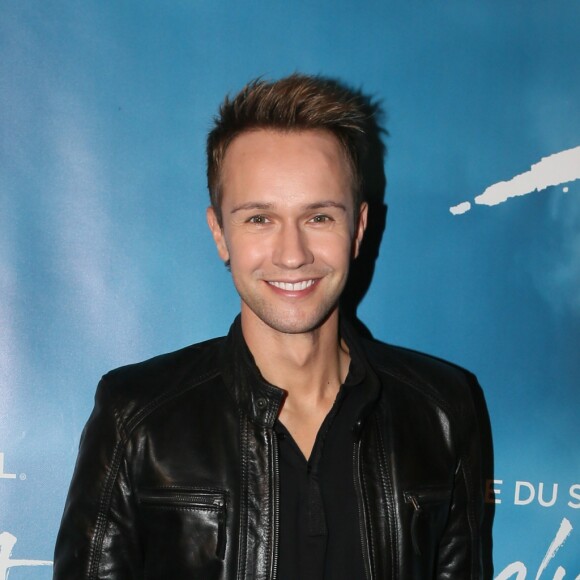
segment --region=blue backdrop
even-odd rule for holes
[[[495,578],[580,578],[580,388],[580,66],[580,7],[577,2],[403,2],[334,0],[273,2],[264,0],[80,2],[2,0],[0,16],[0,580],[49,579],[49,563],[82,428],[91,410],[95,384],[106,370],[226,332],[239,303],[205,226],[204,138],[221,97],[256,76],[276,77],[296,71],[334,76],[381,98],[388,113],[388,223],[370,290],[358,312],[376,338],[429,352],[467,367],[477,373],[487,397],[494,437],[495,465],[488,499],[495,502],[494,546]]]

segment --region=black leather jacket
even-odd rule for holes
[[[245,345],[237,319],[227,338],[215,339],[108,373],[97,390],[95,407],[82,436],[80,450],[56,546],[54,576],[56,580],[194,580],[275,580],[277,571],[278,521],[278,448],[273,426],[284,392],[262,380]],[[353,457],[364,557],[367,579],[481,579],[480,533],[482,509],[479,438],[472,394],[477,387],[474,377],[456,367],[410,351],[360,339],[347,329],[344,336],[350,349],[357,349],[371,373],[375,397],[353,427]]]

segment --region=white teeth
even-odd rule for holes
[[[303,281],[295,283],[272,281],[268,283],[280,289],[287,291],[301,291],[306,289],[314,284],[314,280],[306,280],[308,281]]]

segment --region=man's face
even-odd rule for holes
[[[221,209],[222,223],[221,228],[212,208],[208,208],[208,221],[221,258],[229,261],[234,283],[242,301],[242,319],[263,323],[281,333],[304,333],[314,329],[336,312],[338,300],[346,282],[350,261],[357,254],[366,223],[366,204],[362,208],[355,224],[351,173],[341,146],[333,135],[324,131],[281,132],[272,130],[258,130],[241,134],[230,145],[225,155],[221,179],[222,195]]]

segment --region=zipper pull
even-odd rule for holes
[[[412,504],[415,511],[416,512],[420,512],[422,509],[417,500],[416,496],[412,495],[408,495],[408,501]]]
[[[420,518],[423,510],[421,506],[418,501],[417,497],[413,494],[405,493],[405,498],[406,502],[411,504],[413,508],[413,514],[411,524],[411,538],[414,550],[417,555],[421,557],[421,552],[420,545],[418,539],[418,531]]]
[[[220,508],[218,512],[218,532],[216,550],[216,555],[222,562],[225,558],[227,535],[225,512],[225,509],[220,509],[224,507],[225,503],[224,498],[215,498],[213,503]]]

